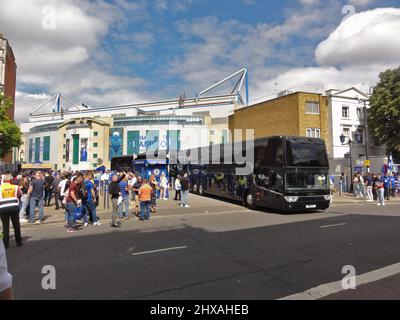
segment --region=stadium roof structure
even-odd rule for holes
[[[29,116],[32,119],[39,117],[51,117],[76,114],[82,116],[88,113],[114,110],[119,111],[126,109],[137,109],[138,115],[147,115],[151,112],[156,112],[158,108],[161,110],[174,110],[177,108],[186,108],[211,105],[225,105],[235,103],[243,107],[249,105],[249,93],[248,68],[243,68],[200,92],[193,98],[180,97],[177,99],[151,102],[99,107],[89,107],[83,101],[80,107],[76,105],[68,99],[59,93],[55,95],[36,108]],[[211,95],[212,92],[222,88],[224,85],[229,87],[231,83],[235,84],[227,92]],[[244,91],[244,98],[242,95]]]

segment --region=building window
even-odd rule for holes
[[[63,164],[63,168],[67,167],[66,166],[66,164]]]
[[[93,158],[96,159],[98,158],[98,155],[97,154],[93,154]]]
[[[66,159],[66,155],[64,153],[63,158],[64,159]]]
[[[97,148],[98,147],[98,143],[94,143],[93,146],[95,148]]]
[[[66,138],[66,134],[64,134],[63,137]]]
[[[343,134],[346,138],[350,137],[350,129],[348,128],[344,128],[343,130]]]
[[[97,164],[95,162],[93,165],[92,163],[93,168],[97,168]]]
[[[64,144],[63,147],[63,149],[66,149],[66,144]]]
[[[309,114],[315,114],[319,115],[320,113],[320,106],[318,102],[306,102],[306,113]]]
[[[348,118],[350,117],[349,108],[350,107],[342,107],[342,117],[344,118]]]
[[[320,133],[320,129],[318,129],[308,128],[306,131],[306,136],[310,138],[319,138],[321,137]]]
[[[214,130],[210,130],[210,135],[214,135],[215,133],[215,131]]]
[[[98,131],[94,132],[94,137],[98,137],[98,132],[96,132]]]

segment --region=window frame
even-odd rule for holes
[[[342,118],[345,119],[350,119],[350,107],[348,106],[342,106]],[[347,116],[344,115],[344,111],[347,110]]]
[[[320,103],[315,101],[306,101],[306,114],[313,115],[320,115],[321,111],[320,110]],[[317,112],[314,112],[314,110],[310,111],[308,109],[309,105],[316,105],[317,107]],[[312,109],[314,109],[313,107]]]
[[[316,138],[320,139],[321,137],[321,129],[319,128],[307,128],[306,131],[306,137],[309,138]]]

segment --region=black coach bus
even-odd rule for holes
[[[235,164],[233,156],[237,150],[243,150],[241,156],[245,156],[246,142],[241,142],[242,148],[237,148],[238,144],[213,146],[204,148],[188,150],[187,152],[190,162],[182,167],[184,171],[188,171],[190,179],[192,192],[202,195],[208,194],[222,197],[228,199],[242,201],[245,206],[254,209],[258,206],[283,211],[307,211],[324,210],[329,207],[330,198],[329,168],[325,144],[322,139],[298,137],[272,137],[254,140],[254,164],[247,175],[238,175],[236,169],[246,166]],[[214,164],[210,161],[203,163],[198,156],[202,153],[209,153],[209,159],[216,160],[212,153],[219,148],[220,164]],[[225,161],[230,157],[234,161]]]

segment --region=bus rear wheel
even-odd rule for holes
[[[255,210],[256,208],[256,203],[255,196],[254,192],[250,191],[246,192],[244,200],[244,205],[248,208],[252,210]]]

